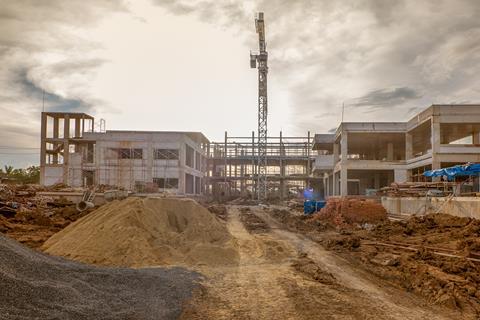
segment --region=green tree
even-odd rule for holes
[[[5,166],[3,176],[13,179],[20,183],[26,184],[30,184],[39,183],[40,173],[40,166],[31,166],[25,169],[16,169],[12,166]]]

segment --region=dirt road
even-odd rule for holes
[[[245,213],[240,213],[240,207],[230,206],[228,212],[227,227],[236,239],[240,257],[239,265],[231,267],[201,268],[206,277],[205,290],[197,295],[183,315],[183,319],[431,319],[460,319],[459,315],[447,309],[431,306],[419,297],[388,285],[355,268],[345,260],[335,254],[324,250],[320,245],[298,234],[287,231],[259,207],[242,208],[257,219],[244,219]],[[264,222],[264,226],[259,225],[257,217]],[[255,226],[248,225],[250,221],[255,221]]]

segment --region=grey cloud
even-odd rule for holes
[[[239,30],[242,35],[239,39],[252,48],[256,45],[253,26],[253,14],[256,10],[265,12],[267,27],[267,38],[270,57],[270,75],[289,92],[294,125],[299,133],[307,128],[313,131],[328,130],[324,125],[318,123],[312,115],[328,113],[332,105],[341,106],[343,101],[350,101],[359,108],[349,110],[349,118],[356,118],[360,115],[371,113],[366,120],[374,118],[392,121],[406,116],[410,108],[423,109],[433,102],[438,103],[449,101],[480,101],[480,93],[471,88],[478,88],[480,84],[477,74],[480,70],[480,19],[480,3],[476,0],[415,1],[395,0],[350,0],[340,1],[318,0],[256,0],[251,7],[222,7],[217,3],[235,3],[209,0],[197,1],[171,1],[151,0],[173,13],[201,16],[206,9],[211,17],[242,17],[230,21],[232,28]],[[212,24],[218,24],[215,18],[203,20]],[[188,9],[181,10],[177,3],[188,5]],[[381,106],[395,106],[395,112]],[[400,82],[405,87],[397,87]]]
[[[56,94],[49,92],[44,89],[39,87],[29,79],[25,70],[19,72],[15,83],[22,92],[22,97],[27,97],[37,102],[41,101],[45,103],[46,110],[51,111],[81,112],[89,112],[93,107],[92,105],[80,99],[73,99],[62,97]]]
[[[388,88],[376,90],[372,91],[361,97],[354,100],[357,101],[349,105],[360,107],[370,107],[374,108],[383,107],[392,107],[400,105],[410,100],[414,100],[418,99],[423,96],[413,88],[405,87],[399,87],[397,88]]]
[[[0,81],[0,112],[2,119],[9,119],[0,123],[0,138],[15,145],[26,146],[36,146],[38,142],[40,112],[45,90],[45,110],[50,111],[80,111],[94,113],[98,106],[104,107],[97,98],[82,94],[82,86],[85,86],[93,73],[104,61],[94,56],[95,51],[102,45],[76,35],[71,30],[92,27],[102,19],[113,12],[127,12],[125,1],[107,0],[45,0],[41,1],[27,0],[1,1],[0,17]],[[40,58],[47,54],[56,56],[55,62],[48,62]],[[6,161],[4,157],[0,160],[0,165]],[[10,161],[15,161],[16,157],[12,156]]]

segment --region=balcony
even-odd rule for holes
[[[313,170],[317,170],[324,171],[333,170],[334,166],[334,155],[330,154],[331,155],[319,155],[315,156],[315,158],[313,166]]]

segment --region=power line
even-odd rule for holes
[[[5,146],[0,146],[0,149],[9,149],[20,150],[24,149],[27,150],[33,149],[38,150],[41,148],[37,147],[21,147]]]
[[[30,153],[8,153],[0,152],[0,155],[38,155],[39,153],[40,152]]]

